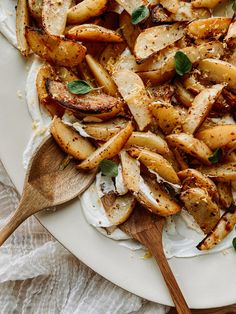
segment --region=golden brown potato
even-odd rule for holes
[[[126,47],[126,43],[120,43],[118,44],[108,44],[101,54],[99,60],[100,64],[107,70],[109,74],[112,74],[114,65],[119,57],[125,49]]]
[[[184,87],[181,83],[181,82],[177,80],[176,79],[174,83],[175,87],[175,92],[176,92],[175,96],[178,102],[179,102],[186,107],[191,107],[192,103],[194,100],[194,96],[186,89]]]
[[[101,14],[105,11],[108,0],[84,0],[72,7],[68,10],[67,21],[68,24],[80,24],[88,20],[93,17],[97,16]]]
[[[43,27],[46,33],[50,35],[62,35],[64,32],[66,24],[68,10],[70,7],[72,0],[57,1],[47,0],[43,0],[42,11],[42,21]]]
[[[181,39],[184,35],[184,30],[185,24],[180,23],[176,23],[172,25],[161,25],[148,28],[141,32],[139,36],[137,37],[134,49],[134,53],[138,64],[143,62],[154,54]]]
[[[120,23],[120,27],[123,35],[131,52],[133,52],[136,40],[139,35],[141,31],[140,27],[138,25],[134,25],[131,23],[131,19],[129,14],[125,11],[123,11],[120,15],[120,20],[119,18]]]
[[[196,39],[203,39],[212,38],[216,39],[226,34],[231,21],[231,19],[227,17],[211,17],[211,18],[195,20],[190,23],[186,28],[186,31],[188,35]]]
[[[27,0],[18,0],[17,2],[16,15],[16,34],[18,47],[21,53],[26,57],[30,54],[30,49],[27,41],[25,35],[26,27],[29,26],[29,16]]]
[[[101,86],[104,91],[109,95],[116,97],[118,96],[118,92],[117,87],[112,78],[99,62],[94,58],[91,55],[87,54],[86,57],[86,61],[97,82],[99,86]]]
[[[219,196],[219,202],[221,206],[221,208],[226,210],[227,209],[234,203],[232,192],[231,182],[218,182],[217,187],[218,192]]]
[[[34,53],[39,56],[43,59],[47,61],[56,65],[69,67],[75,66],[82,62],[85,56],[86,50],[84,46],[77,42],[72,41],[58,36],[53,36],[49,35],[38,29],[35,29],[30,27],[26,27],[26,33],[25,33],[28,44]]]
[[[127,151],[131,156],[135,158],[145,165],[148,169],[152,170],[159,174],[163,179],[170,182],[174,184],[178,184],[181,182],[180,181],[174,169],[170,163],[164,158],[160,155],[154,152],[152,152],[148,150],[140,148],[131,148]]]
[[[213,150],[217,148],[222,147],[234,140],[236,140],[236,124],[226,124],[224,125],[218,125],[204,130],[197,133],[196,136],[199,140],[201,140]]]
[[[197,94],[201,92],[201,91],[205,89],[205,86],[201,84],[198,80],[195,75],[191,75],[184,77],[182,80],[183,86],[189,91],[195,94]]]
[[[105,159],[109,159],[117,155],[125,144],[132,133],[133,129],[132,124],[130,121],[125,128],[111,138],[94,152],[85,160],[80,164],[78,165],[78,169],[89,170],[93,169],[99,166],[100,162]]]
[[[56,67],[55,70],[57,75],[62,82],[66,84],[72,81],[77,80],[79,79],[77,75],[71,70],[67,69],[69,68],[63,67]],[[49,79],[51,79],[50,77]]]
[[[214,8],[221,3],[222,3],[222,0],[194,0],[193,2],[192,0],[192,5],[197,8],[201,8],[203,7],[212,9]]]
[[[137,194],[140,188],[139,186],[140,184],[140,169],[139,162],[135,159],[130,156],[125,150],[120,151],[120,156],[122,168],[122,173],[125,184],[128,189],[129,190]]]
[[[236,38],[236,17],[235,12],[233,16],[233,17],[229,26],[227,34],[225,38],[225,40],[227,44],[227,45],[232,46],[235,44]]]
[[[76,113],[88,115],[92,115],[102,119],[108,119],[113,117],[117,115],[120,111],[122,106],[122,102],[119,98],[115,98],[106,94],[96,91],[83,95],[79,95],[71,94],[67,88],[66,85],[60,82],[47,80],[46,84],[47,90],[51,98],[63,107],[72,111]]]
[[[80,41],[99,42],[103,42],[118,43],[123,42],[123,39],[119,33],[101,26],[100,26],[93,24],[82,24],[84,25],[79,25],[75,26],[69,30],[66,34],[66,37],[72,39]]]
[[[197,139],[192,136],[192,135],[184,133],[181,133],[177,134],[173,134],[169,135],[166,137],[167,141],[171,146],[176,147],[181,150],[182,150],[187,153],[199,160],[203,163],[207,165],[211,165],[211,164],[208,158],[212,155],[212,151],[210,149],[204,142]]]
[[[170,134],[176,127],[181,126],[182,122],[182,120],[181,116],[179,112],[174,106],[169,103],[151,103],[149,107],[151,112],[157,121],[158,125],[165,134]]]
[[[233,65],[225,61],[208,58],[209,59],[201,60],[199,63],[198,69],[201,71],[204,78],[205,79],[212,82],[219,83],[227,83],[229,88],[233,90],[234,91],[236,91],[236,66]]]
[[[82,160],[86,159],[89,156],[95,151],[95,147],[86,139],[79,135],[73,128],[66,125],[62,122],[60,118],[54,117],[51,127],[51,133],[54,138],[63,151],[75,158],[75,159]]]
[[[199,243],[197,247],[200,250],[208,250],[212,248],[225,238],[233,229],[236,223],[236,206],[233,206],[230,211],[226,212],[220,219],[214,229]]]
[[[184,204],[184,206],[187,210],[194,218],[203,231],[207,234],[214,228],[220,218],[220,211],[216,203],[213,202],[207,191],[200,188],[191,188],[183,192],[182,192],[180,197]]]
[[[198,169],[201,172],[207,176],[213,179],[218,182],[224,182],[235,181],[236,179],[236,162],[229,162],[229,163],[214,165],[216,166],[206,167],[202,167]]]
[[[189,108],[187,116],[182,125],[183,129],[185,133],[193,134],[197,130],[207,117],[209,114],[217,98],[218,98],[222,91],[225,86],[224,84],[216,84],[218,85],[214,85],[210,88],[206,88],[197,95],[194,99],[190,108]]]
[[[134,10],[138,7],[142,5],[146,5],[148,4],[147,0],[128,0],[130,1],[124,0],[115,0],[120,6],[124,8],[126,12],[127,12],[131,15]]]
[[[179,6],[179,0],[161,0],[159,1],[162,6],[170,12],[176,14],[178,12]]]
[[[151,115],[148,107],[150,103],[150,99],[147,93],[144,85],[142,81],[139,76],[135,73],[131,71],[127,70],[122,70],[113,74],[113,78],[117,86],[120,93],[127,104],[134,118],[137,123],[140,130],[143,131],[151,122]]]
[[[42,18],[42,6],[43,0],[28,0],[28,6],[30,13],[30,15],[36,19],[38,21],[40,21]]]

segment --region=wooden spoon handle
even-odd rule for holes
[[[162,231],[157,227],[154,224],[153,227],[145,230],[139,233],[138,236],[140,240],[149,250],[155,258],[162,274],[171,295],[173,301],[176,307],[177,312],[180,314],[192,314],[188,306],[180,289],[171,269],[168,263],[163,250],[162,241]]]

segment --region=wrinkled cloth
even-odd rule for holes
[[[34,217],[31,217],[17,229],[15,233],[10,237],[0,249],[0,309],[1,314],[9,314],[13,313],[28,314],[52,314],[56,313],[67,314],[77,313],[82,314],[123,314],[127,313],[148,314],[163,314],[168,312],[168,307],[149,302],[126,291],[116,286],[99,275],[85,265],[73,256],[46,231],[38,222]],[[19,201],[19,196],[0,161],[0,227],[2,227],[16,207]]]

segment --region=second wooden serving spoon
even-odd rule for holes
[[[94,180],[97,171],[89,172],[82,172],[75,168],[75,163],[72,159],[67,166],[63,170],[61,166],[65,159],[66,155],[59,147],[51,136],[44,140],[42,144],[38,147],[32,157],[26,174],[22,197],[18,207],[5,226],[0,231],[0,245],[2,245],[6,240],[16,229],[19,225],[29,217],[43,209],[62,204],[78,196],[85,191]]]
[[[165,218],[157,215],[155,215],[140,206],[137,206],[127,221],[120,225],[120,229],[129,235],[134,239],[139,241],[141,243],[150,251],[156,260],[170,293],[173,301],[179,314],[187,314],[191,313],[191,312],[178,285],[170,267],[165,256],[164,249],[163,251],[162,236],[163,229],[165,222]]]

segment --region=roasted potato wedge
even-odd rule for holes
[[[195,0],[191,2],[194,7],[197,8],[203,8],[201,7],[212,9],[214,8],[221,3],[222,3],[222,0]]]
[[[26,57],[28,56],[30,52],[30,48],[25,36],[26,27],[29,26],[29,19],[28,5],[27,0],[18,0],[17,2],[16,15],[16,34],[18,47],[21,53]]]
[[[130,121],[125,128],[111,138],[94,152],[85,160],[80,164],[78,165],[78,169],[89,170],[93,169],[99,166],[100,162],[105,159],[109,159],[117,155],[125,144],[130,136],[131,136],[133,129],[132,123]]]
[[[159,1],[162,6],[170,12],[174,14],[176,14],[178,12],[179,6],[179,0],[161,0]]]
[[[212,38],[216,39],[226,34],[230,24],[231,20],[230,18],[224,17],[211,17],[213,18],[201,19],[192,21],[186,28],[187,35],[195,39],[205,39]]]
[[[86,61],[98,84],[98,85],[102,87],[102,88],[107,94],[115,97],[118,96],[118,92],[117,87],[112,78],[99,62],[94,58],[91,55],[87,54],[86,57]]]
[[[69,67],[76,66],[81,63],[85,56],[86,50],[84,46],[77,42],[57,36],[52,36],[45,33],[41,30],[32,28],[30,27],[26,27],[26,33],[25,33],[28,44],[34,53],[39,56],[43,59],[49,62],[59,66],[65,66]]]
[[[208,158],[212,155],[212,151],[210,149],[204,142],[197,139],[192,136],[192,135],[184,133],[181,133],[177,134],[173,134],[169,135],[166,137],[167,141],[171,146],[176,147],[181,150],[182,150],[187,153],[199,160],[203,163],[207,165],[211,165],[211,164]]]
[[[140,130],[143,131],[151,122],[151,115],[148,107],[150,103],[150,99],[147,93],[144,85],[142,81],[139,76],[135,73],[131,71],[127,70],[122,70],[113,74],[113,78],[117,86],[120,93],[124,99],[127,104],[137,123]]]
[[[170,155],[170,151],[168,146],[165,140],[161,137],[149,131],[147,132],[133,132],[126,144],[125,147],[127,148],[132,147],[132,146],[145,148],[157,153],[158,153],[164,156],[168,156]]]
[[[126,43],[121,43],[117,44],[108,44],[101,54],[99,60],[100,64],[107,70],[109,74],[112,74],[114,66],[114,65],[119,57],[125,49],[126,47]]]
[[[221,208],[226,210],[227,209],[234,203],[232,192],[231,182],[218,182],[217,184],[217,188],[219,196],[219,202],[221,206]]]
[[[65,84],[57,81],[53,81],[47,80],[46,83],[47,92],[48,92],[51,98],[63,107],[72,111],[79,114],[93,115],[101,118],[102,119],[107,119],[111,118],[115,116],[120,112],[122,105],[122,101],[119,99],[97,91],[91,92],[87,94],[83,95],[75,95],[70,93]]]
[[[58,144],[64,152],[79,160],[83,160],[87,158],[89,156],[95,151],[95,147],[86,139],[79,135],[73,128],[66,125],[62,122],[60,118],[56,117],[54,117],[51,127],[51,133],[54,138]]]
[[[181,182],[180,181],[174,169],[170,163],[163,157],[159,154],[150,151],[146,149],[136,148],[131,148],[127,151],[131,156],[135,158],[145,165],[148,169],[152,170],[157,173],[165,180],[170,182],[174,184],[178,184]]]
[[[147,5],[148,3],[148,1],[146,0],[128,0],[130,1],[124,0],[115,0],[120,6],[124,8],[126,12],[128,12],[131,16],[132,14],[132,12],[138,7],[142,5]]]
[[[88,20],[93,17],[97,16],[101,14],[105,11],[108,0],[83,0],[76,5],[72,7],[68,10],[67,21],[68,24],[80,24]]]
[[[67,69],[69,68],[63,67],[56,67],[55,70],[57,75],[62,82],[66,84],[72,81],[77,80],[79,79],[77,75],[71,70]],[[50,77],[49,79],[51,79]]]
[[[165,134],[170,134],[174,129],[182,124],[182,119],[180,113],[172,104],[168,103],[151,103],[149,107],[151,112],[157,121],[158,125]]]
[[[229,26],[227,34],[225,38],[225,40],[227,44],[227,45],[232,46],[235,44],[236,40],[236,17],[235,12],[233,16],[233,17]]]
[[[205,79],[212,82],[219,83],[224,83],[228,84],[228,88],[232,89],[235,93],[236,91],[236,66],[233,65],[225,61],[208,58],[209,59],[201,60],[199,63],[198,69],[202,72],[204,79]]]
[[[66,37],[72,39],[85,42],[85,41],[94,42],[103,42],[118,43],[123,42],[123,39],[121,35],[117,32],[98,25],[92,24],[83,24],[81,25],[77,25],[72,28],[66,33]]]
[[[42,8],[43,0],[28,0],[28,6],[30,14],[30,15],[38,21],[41,21],[42,17]]]
[[[194,218],[200,227],[206,234],[210,232],[216,225],[220,218],[220,211],[216,203],[212,201],[212,200],[207,191],[200,188],[191,188],[181,193],[180,197],[184,205],[187,210]]]
[[[185,25],[181,23],[177,23],[170,25],[160,25],[145,29],[137,38],[134,48],[134,52],[136,60],[139,64],[143,62],[154,54],[181,39],[184,35],[184,29]]]
[[[154,22],[175,22],[177,21],[182,22],[191,21],[195,19],[199,19],[206,18],[210,17],[210,12],[208,9],[204,8],[197,8],[193,7],[192,3],[185,2],[183,1],[179,1],[178,9],[175,13],[169,14],[169,12],[161,6],[159,5],[154,8],[152,12],[152,18]]]
[[[133,52],[136,40],[139,35],[141,31],[140,27],[138,25],[134,25],[131,23],[131,19],[129,14],[125,11],[123,11],[121,15],[119,20],[120,22],[120,27],[123,35],[125,39],[130,50]]]
[[[205,86],[199,82],[195,75],[190,75],[182,79],[183,86],[189,91],[195,94],[197,94],[201,92],[201,91],[205,89]]]
[[[214,228],[196,247],[200,250],[208,250],[212,248],[225,238],[233,229],[236,223],[236,207],[235,205],[221,217],[217,224]]]
[[[116,118],[116,119],[109,121],[104,122],[96,123],[83,124],[83,129],[92,137],[97,140],[104,141],[106,141],[116,134],[127,125],[128,121],[124,119],[120,118]]]
[[[207,167],[203,167],[199,168],[199,171],[218,182],[224,182],[235,181],[236,179],[236,162],[229,162],[229,163],[214,165],[216,166]]]
[[[67,18],[67,14],[68,10],[70,7],[72,0],[57,1],[53,0],[43,0],[42,11],[42,21],[43,27],[46,33],[50,35],[62,35],[64,32],[66,24]]]
[[[136,200],[134,196],[130,193],[127,194],[122,196],[119,196],[115,197],[115,201],[109,194],[103,196],[101,199],[104,208],[107,216],[112,225],[116,226],[124,222],[128,219],[132,212],[136,203]]]
[[[196,136],[197,138],[205,143],[213,150],[217,148],[222,147],[234,140],[236,140],[236,124],[226,124],[224,125],[218,125],[204,130],[197,133]]]
[[[206,88],[197,95],[194,100],[190,108],[189,108],[187,116],[182,125],[183,129],[185,133],[193,134],[200,126],[206,118],[211,110],[217,98],[218,98],[222,91],[225,86],[224,84],[218,84],[216,85],[215,85],[210,88]]]
[[[127,186],[128,190],[129,190],[137,194],[140,188],[139,186],[140,182],[140,169],[139,162],[135,159],[130,156],[125,150],[122,150],[120,153],[120,157],[121,161],[123,178],[126,186]]]
[[[194,96],[187,90],[184,87],[179,80],[175,80],[174,84],[176,89],[175,88],[176,95],[175,93],[176,100],[186,107],[191,107],[194,100]]]

